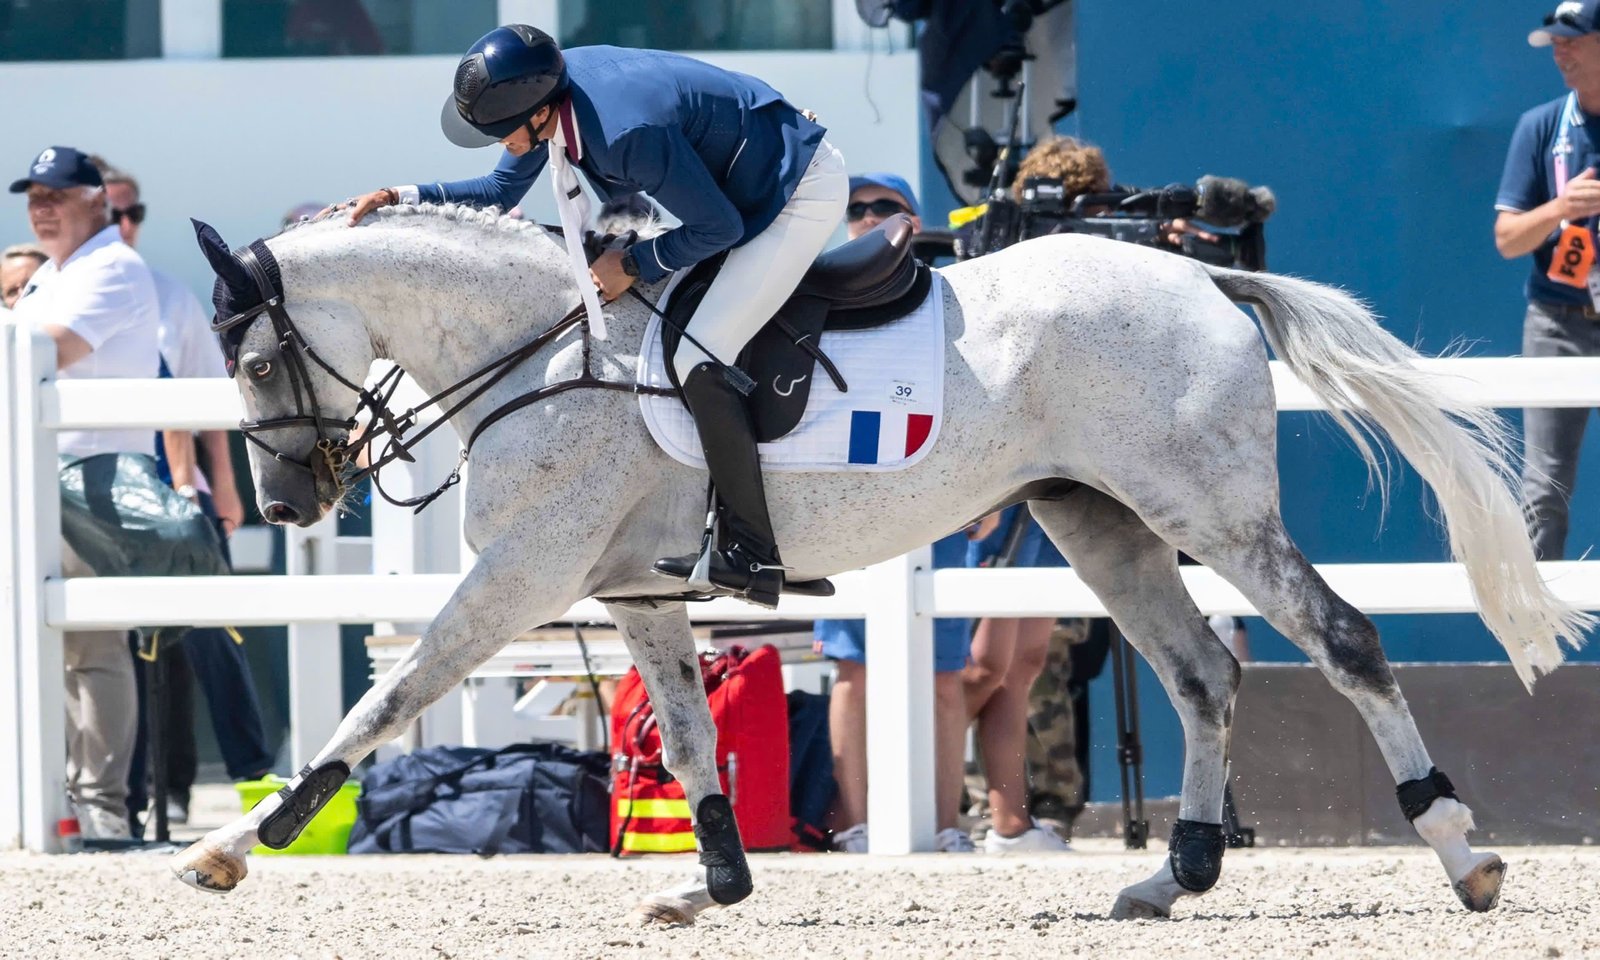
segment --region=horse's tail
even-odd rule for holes
[[[1514,465],[1517,460],[1506,423],[1491,409],[1450,399],[1413,365],[1420,355],[1383,329],[1369,308],[1342,291],[1301,279],[1206,266],[1215,285],[1233,301],[1254,305],[1268,342],[1280,359],[1326,404],[1331,415],[1353,439],[1385,496],[1384,475],[1371,442],[1381,428],[1430,486],[1439,501],[1453,556],[1465,567],[1483,621],[1507,651],[1516,672],[1530,690],[1537,674],[1550,672],[1563,661],[1562,641],[1576,649],[1596,620],[1557,599],[1540,577],[1520,504],[1520,480]]]

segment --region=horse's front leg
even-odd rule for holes
[[[683,784],[705,873],[704,883],[698,881],[650,896],[636,908],[635,915],[648,922],[690,923],[702,911],[714,905],[729,905],[744,899],[752,890],[752,879],[729,799],[722,794],[716,768],[716,729],[711,715],[685,606],[682,602],[610,603],[607,608],[622,634],[643,680],[661,734],[663,767]]]
[[[259,842],[275,848],[286,847],[347,779],[352,769],[374,749],[399,735],[423,710],[462,681],[521,630],[561,615],[581,593],[581,575],[575,566],[541,565],[542,571],[556,572],[565,583],[552,590],[535,589],[527,558],[537,555],[520,542],[513,551],[501,541],[482,554],[441,612],[405,656],[361,698],[314,760],[282,789],[233,822],[210,833],[177,856],[170,865],[178,877],[196,888],[219,893],[232,890],[247,874],[246,853]]]

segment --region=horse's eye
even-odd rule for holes
[[[260,360],[253,364],[250,369],[252,374],[255,378],[260,379],[267,377],[272,371],[272,365],[270,361],[264,360]]]

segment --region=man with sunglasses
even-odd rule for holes
[[[1523,330],[1524,356],[1600,356],[1600,269],[1595,255],[1600,202],[1600,0],[1568,0],[1561,3],[1527,39],[1531,46],[1552,48],[1554,63],[1570,92],[1524,113],[1515,127],[1496,199],[1495,244],[1507,260],[1533,253],[1532,270],[1524,290],[1528,301]],[[1562,560],[1582,438],[1589,408],[1527,409],[1524,414],[1524,498],[1531,534],[1540,560]]]
[[[209,315],[191,290],[173,275],[152,267],[161,313],[160,335],[161,351],[174,378],[228,376],[209,324]],[[203,506],[213,507],[224,537],[230,536],[244,521],[244,509],[237,488],[229,451],[229,432],[216,429],[198,434],[207,470],[199,470],[193,451],[182,457],[181,437],[167,436],[174,486],[192,499],[208,501]],[[124,243],[136,249],[147,212],[136,177],[112,166],[99,156],[89,158],[102,173],[112,218]]]
[[[920,232],[922,228],[919,209],[914,192],[904,178],[891,173],[874,172],[854,175],[849,178],[850,193],[846,209],[846,227],[848,238],[853,240],[867,233],[892,216],[899,214],[911,216],[914,232]]]
[[[149,270],[137,253],[124,243],[111,220],[103,180],[86,155],[68,146],[43,149],[30,163],[26,175],[9,186],[12,194],[26,194],[28,218],[37,240],[50,259],[33,274],[16,306],[15,320],[48,334],[55,341],[58,379],[155,378],[159,368],[157,295]],[[123,839],[130,835],[126,804],[137,717],[134,670],[126,643],[127,630],[71,631],[64,634],[67,714],[68,786],[85,839]],[[104,455],[151,455],[155,446],[150,431],[142,429],[58,431],[58,449],[65,459],[81,460]],[[63,541],[61,571],[68,577],[94,576],[94,570]]]
[[[728,365],[788,298],[835,231],[849,192],[844,161],[813,116],[792,106],[769,84],[670,52],[598,46],[561,51],[552,37],[533,27],[515,24],[498,28],[474,43],[457,67],[453,96],[445,103],[441,120],[447,138],[464,147],[503,145],[505,152],[492,174],[472,180],[384,188],[350,201],[352,225],[371,210],[390,204],[451,201],[510,210],[549,165],[576,285],[594,331],[604,336],[599,297],[613,301],[639,279],[649,284],[715,255],[726,254],[723,266],[692,317],[672,364],[694,420],[717,497],[723,543],[655,562],[655,572],[682,581],[697,576],[704,558],[709,583],[754,603],[775,608],[786,578],[767,508],[752,418]],[[587,263],[580,243],[588,212],[578,170],[602,201],[639,191],[647,194],[681,221],[679,226]],[[830,583],[807,583],[807,593],[832,594]]]

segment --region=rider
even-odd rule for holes
[[[751,415],[723,370],[792,293],[843,215],[849,191],[845,163],[817,123],[760,80],[675,54],[604,46],[581,47],[562,52],[552,38],[534,27],[508,24],[487,34],[471,47],[456,70],[454,95],[445,105],[441,121],[447,138],[461,146],[504,145],[505,153],[491,174],[471,180],[384,188],[352,200],[351,224],[375,208],[397,203],[454,202],[511,209],[549,162],[574,267],[595,328],[601,328],[593,287],[609,302],[622,295],[636,279],[649,283],[726,250],[729,255],[686,329],[699,346],[685,338],[672,361],[686,402],[695,421],[727,534],[727,549],[710,547],[708,578],[712,583],[763,605],[775,606],[785,579],[768,514]],[[643,190],[683,224],[621,250],[608,250],[584,271],[578,242],[584,202],[571,167],[581,168],[600,199]],[[688,580],[699,554],[658,559],[655,571]]]

